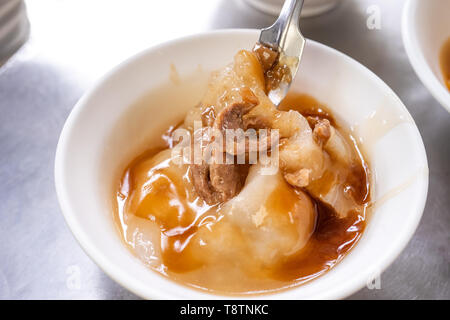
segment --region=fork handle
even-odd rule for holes
[[[259,42],[274,49],[278,51],[283,47],[286,40],[287,35],[292,32],[300,33],[299,27],[299,23],[300,15],[304,1],[305,0],[285,0],[284,4],[282,8],[279,16],[273,25],[267,28],[261,30]]]

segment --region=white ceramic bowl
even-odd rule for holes
[[[63,128],[56,152],[55,175],[57,193],[65,219],[76,238],[89,256],[112,278],[136,294],[145,298],[217,298],[221,297],[175,283],[148,269],[122,243],[112,217],[112,193],[121,172],[129,161],[144,148],[150,137],[159,134],[168,124],[183,118],[185,112],[199,100],[206,82],[204,75],[229,63],[239,49],[252,47],[258,37],[258,30],[223,30],[179,39],[149,49],[127,60],[108,74],[77,103]],[[355,134],[362,141],[373,172],[373,198],[378,200],[363,236],[354,249],[334,268],[324,275],[304,285],[288,290],[258,297],[273,299],[306,299],[343,298],[363,287],[370,278],[385,269],[398,255],[410,239],[420,220],[425,203],[428,185],[428,169],[424,146],[416,126],[403,104],[387,85],[366,68],[342,53],[313,41],[308,40],[298,75],[293,86],[298,91],[309,93],[328,105],[338,117],[354,128]],[[192,81],[191,74],[197,74],[199,81]],[[146,96],[145,103],[135,103]]]
[[[419,0],[408,0],[405,4],[403,9],[402,26],[402,36],[404,45],[411,64],[420,79],[427,88],[439,103],[450,112],[450,93],[445,85],[441,70],[440,71],[439,57],[442,46],[450,36],[450,1],[446,0],[431,0],[427,1]]]

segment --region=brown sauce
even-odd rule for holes
[[[318,215],[318,218],[315,230],[311,238],[305,248],[297,254],[287,258],[273,271],[273,276],[280,280],[293,282],[297,285],[313,279],[329,270],[344,257],[344,256],[357,242],[361,236],[366,224],[363,217],[355,214],[343,219],[338,219],[330,208],[317,201],[315,204]]]
[[[156,244],[161,251],[161,267],[150,266],[165,276],[184,284],[213,292],[231,294],[246,294],[265,293],[302,284],[321,275],[330,269],[344,257],[360,238],[366,226],[365,218],[367,205],[370,199],[368,165],[361,156],[354,164],[346,178],[349,191],[359,203],[364,204],[364,212],[353,212],[345,218],[338,218],[332,208],[314,199],[312,201],[316,215],[314,231],[304,248],[278,261],[276,265],[268,268],[259,265],[251,259],[251,253],[242,249],[242,256],[233,257],[221,264],[206,264],[199,256],[210,256],[214,262],[214,253],[202,247],[201,240],[193,241],[200,227],[211,223],[210,232],[233,234],[226,246],[243,246],[242,234],[229,225],[221,226],[213,222],[223,218],[220,212],[220,206],[199,206],[198,199],[192,196],[192,191],[183,185],[183,181],[170,175],[164,168],[151,174],[146,172],[147,176],[155,181],[143,200],[133,214],[142,219],[156,222],[161,231],[160,244]],[[117,221],[124,221],[125,202],[135,192],[136,178],[140,170],[145,170],[145,163],[165,147],[149,150],[133,160],[123,173],[118,192],[114,195],[119,207],[115,215]],[[314,98],[306,95],[290,93],[280,106],[281,110],[294,109],[308,117],[327,119],[340,130],[330,112]],[[284,182],[268,196],[266,206],[269,211],[292,212],[295,205],[304,201],[303,196]],[[130,230],[123,226],[123,222],[118,224],[125,242],[133,249],[135,245],[130,239]],[[156,145],[173,146],[170,135],[172,126]],[[350,145],[358,150],[355,140],[346,132]],[[190,179],[187,171],[182,179]],[[326,184],[326,177],[321,183]]]
[[[450,89],[450,38],[449,38],[442,47],[440,55],[440,65],[444,81],[449,91]]]

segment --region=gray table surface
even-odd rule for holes
[[[0,68],[0,299],[133,299],[138,298],[113,281],[89,259],[74,239],[62,216],[55,193],[53,169],[56,144],[65,120],[78,99],[106,71],[129,56],[145,48],[172,38],[213,29],[226,28],[260,28],[272,24],[274,18],[249,7],[239,0],[143,1],[96,1],[30,0],[27,4],[31,28],[30,37],[23,47]],[[430,168],[430,183],[427,203],[421,223],[406,249],[381,276],[381,289],[364,288],[349,298],[354,299],[450,299],[450,252],[449,248],[450,210],[450,114],[442,108],[421,83],[410,65],[401,41],[401,14],[403,0],[343,0],[336,9],[321,16],[302,20],[301,25],[304,35],[344,52],[369,68],[385,81],[400,97],[415,120],[424,140]],[[380,11],[381,28],[372,30],[367,27],[368,8],[375,4]]]

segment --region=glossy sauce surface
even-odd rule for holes
[[[444,44],[442,47],[440,55],[440,64],[443,77],[448,90],[450,90],[450,37]]]
[[[364,230],[366,209],[370,199],[368,166],[361,157],[351,170],[341,175],[355,199],[365,208],[363,212],[352,212],[345,218],[337,218],[331,207],[311,198],[303,191],[295,189],[282,180],[268,196],[264,206],[268,212],[281,212],[282,216],[273,216],[282,223],[289,220],[296,207],[312,206],[315,216],[313,232],[305,247],[275,260],[275,264],[265,264],[253,257],[253,253],[247,244],[243,231],[228,221],[229,217],[223,213],[221,205],[209,206],[196,196],[190,180],[189,167],[181,168],[182,172],[175,172],[162,161],[157,164],[154,156],[163,149],[172,146],[170,135],[171,128],[156,145],[162,146],[147,151],[131,162],[124,172],[115,198],[118,205],[116,220],[124,240],[133,252],[151,268],[172,279],[187,285],[214,292],[232,294],[250,294],[270,292],[298,285],[318,277],[339,262],[357,242]],[[281,110],[293,109],[307,116],[328,120],[342,132],[353,148],[359,148],[349,134],[339,127],[329,111],[312,97],[294,93],[289,95],[280,107]],[[330,178],[328,182],[326,176],[321,180],[321,188],[327,188],[335,178]],[[296,231],[285,222],[287,235]],[[145,186],[138,191],[137,185]]]

